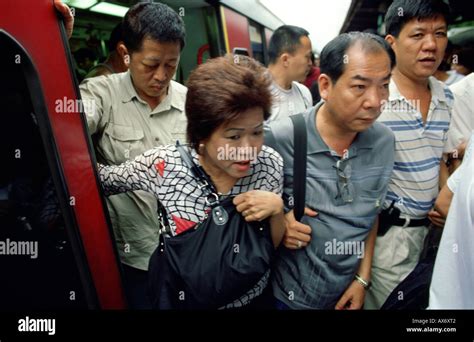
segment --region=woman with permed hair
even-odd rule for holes
[[[281,243],[284,232],[283,202],[281,196],[283,181],[283,164],[281,156],[274,150],[263,145],[263,122],[268,118],[271,105],[271,94],[269,90],[269,80],[262,66],[249,57],[228,55],[207,61],[192,72],[189,78],[186,105],[188,144],[184,146],[195,164],[207,175],[216,191],[219,201],[232,198],[237,211],[249,222],[269,220],[270,230],[268,237],[275,248]],[[142,154],[133,160],[117,166],[99,166],[99,175],[107,195],[136,190],[143,190],[154,194],[163,207],[173,236],[181,234],[193,228],[206,219],[212,207],[207,200],[202,185],[184,161],[177,146],[170,145],[157,147]],[[269,268],[265,275],[239,297],[222,306],[226,308],[245,307],[257,307],[268,282]]]

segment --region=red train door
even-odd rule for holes
[[[0,268],[3,274],[0,289],[0,308],[15,309],[97,308],[110,309],[126,308],[117,258],[108,216],[95,171],[95,158],[87,131],[78,88],[72,72],[70,53],[62,25],[55,11],[52,0],[0,1],[0,45],[2,49],[0,64],[2,79],[0,83],[0,148],[2,158],[0,176]]]

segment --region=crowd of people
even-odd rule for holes
[[[395,296],[399,308],[426,309],[428,302],[410,308],[409,294],[399,290],[417,267],[431,232],[443,232],[431,284],[429,308],[474,308],[470,292],[474,284],[470,275],[474,270],[473,238],[474,194],[471,133],[474,128],[474,114],[469,102],[474,92],[472,72],[463,78],[454,73],[471,71],[454,64],[453,54],[446,56],[449,8],[442,0],[394,0],[385,15],[386,37],[364,32],[343,33],[332,40],[321,51],[319,65],[315,62],[309,33],[301,27],[283,25],[273,33],[268,47],[269,63],[267,69],[248,56],[228,55],[212,59],[196,68],[191,74],[186,87],[173,80],[186,39],[184,23],[175,11],[162,3],[138,3],[129,9],[121,25],[121,39],[113,44],[115,67],[104,75],[86,78],[80,85],[81,98],[96,103],[94,110],[85,114],[97,157],[100,179],[107,195],[107,202],[124,274],[124,283],[130,307],[136,309],[153,308],[150,298],[149,259],[159,247],[159,235],[179,236],[199,227],[215,206],[204,194],[203,189],[174,143],[179,140],[215,188],[218,200],[232,198],[237,210],[247,222],[268,221],[272,230],[267,239],[276,247],[267,273],[228,304],[225,308],[326,309],[379,309]],[[304,119],[307,143],[304,215],[299,221],[294,216],[295,155],[297,150],[292,117],[300,115]],[[158,215],[160,205],[164,207],[171,230],[165,233]],[[68,13],[64,6],[56,3],[67,19]],[[212,274],[203,274],[209,283],[214,281]],[[72,21],[69,16],[67,32],[72,33]],[[429,291],[429,282],[423,290],[422,296]],[[446,70],[450,62],[457,70]],[[237,149],[238,154],[221,153]]]

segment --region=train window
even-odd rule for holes
[[[0,171],[0,268],[1,272],[0,293],[0,310],[86,308],[87,306],[79,275],[79,271],[65,226],[64,212],[61,208],[53,169],[58,170],[58,160],[54,163],[48,162],[45,139],[52,139],[39,123],[47,118],[39,117],[33,110],[32,99],[43,95],[30,92],[26,82],[24,62],[21,50],[9,36],[0,30],[0,45],[2,49],[0,56],[0,73],[2,77],[0,84],[0,149],[2,161]]]
[[[248,50],[246,48],[242,48],[236,47],[237,48],[233,48],[233,52],[231,52],[235,55],[240,55],[249,56]]]
[[[253,56],[256,60],[260,61],[263,65],[265,62],[264,57],[263,34],[263,27],[260,25],[256,23],[249,20],[249,31],[252,50]]]

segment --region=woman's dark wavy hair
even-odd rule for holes
[[[186,113],[188,121],[187,130],[187,138],[192,147],[199,152],[199,144],[210,137],[214,131],[224,123],[234,120],[243,112],[251,108],[259,107],[263,109],[265,121],[270,115],[271,102],[272,96],[269,87],[271,82],[265,68],[251,57],[230,54],[223,57],[214,58],[199,66],[191,74],[187,83],[188,90],[186,98]]]

